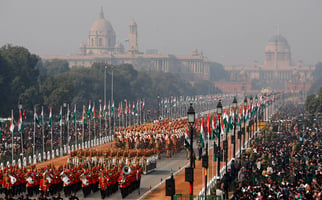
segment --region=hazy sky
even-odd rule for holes
[[[277,32],[277,24],[282,35],[286,37],[291,47],[293,63],[301,60],[307,64],[315,64],[322,59],[322,0],[164,0],[160,1],[150,0],[104,0],[98,1],[89,0],[0,0],[0,46],[9,43],[26,47],[33,53],[40,55],[69,55],[78,52],[80,43],[87,42],[87,36],[90,28],[99,14],[100,7],[103,6],[105,17],[112,25],[116,33],[117,41],[123,42],[128,36],[128,25],[133,18],[138,23],[139,49],[144,52],[148,49],[157,49],[161,52],[179,55],[190,55],[193,48],[201,49],[209,59],[226,65],[251,64],[255,59],[262,63],[264,58],[264,48],[270,37]]]

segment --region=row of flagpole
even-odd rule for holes
[[[115,132],[115,123],[118,119],[120,127],[135,124],[143,124],[146,120],[145,103],[145,99],[138,99],[136,102],[132,101],[132,107],[130,102],[126,100],[124,108],[123,107],[122,102],[120,102],[116,113],[113,100],[112,104],[109,100],[108,108],[104,102],[104,107],[102,110],[101,100],[99,103],[99,111],[98,115],[99,121],[99,137],[102,138],[102,117],[105,122],[104,130],[105,136],[107,135],[107,120],[109,121],[108,124],[110,136]],[[186,108],[187,102],[193,102],[196,106],[196,110],[203,111],[208,109],[208,106],[213,107],[214,99],[223,98],[223,96],[213,95],[208,95],[206,96],[182,97],[183,96],[177,97],[162,98],[157,109],[161,108],[161,116],[170,118],[181,117],[186,115]],[[90,101],[87,113],[87,119],[86,116],[86,108],[83,104],[82,122],[77,124],[76,115],[76,105],[75,103],[73,115],[75,139],[74,141],[76,145],[79,144],[79,135],[81,135],[81,144],[84,144],[85,140],[85,132],[86,118],[88,121],[88,139],[91,140],[92,133],[91,124],[92,119],[94,123],[93,129],[94,133],[94,140],[97,136],[95,122],[96,117],[95,114],[95,102],[92,106]],[[69,104],[63,103],[65,104],[60,106],[60,110],[58,118],[59,130],[59,136],[60,138],[59,143],[60,155],[63,155],[63,146],[66,145],[68,146],[72,143],[70,139],[70,127],[71,113]],[[41,128],[42,144],[41,146],[43,154],[46,152],[45,143],[46,136],[45,133],[44,109],[41,107],[40,121],[38,118],[37,109],[35,105],[34,110],[32,144],[32,155],[36,155],[36,134],[37,128]],[[48,127],[50,131],[50,148],[52,152],[54,148],[53,142],[55,139],[53,129],[53,117],[52,108],[49,109]],[[21,133],[21,149],[22,157],[24,152],[23,147],[24,147],[22,129],[23,131],[22,114],[20,107],[19,109],[18,131]],[[68,130],[63,134],[63,106],[68,109],[65,119],[65,124]],[[12,109],[11,118],[10,131],[14,134],[14,122],[13,111]],[[78,133],[78,124],[81,124],[82,134]],[[13,146],[14,142],[12,136],[12,161],[14,158]],[[64,144],[63,138],[67,133],[66,144]],[[166,115],[167,113],[172,115]]]

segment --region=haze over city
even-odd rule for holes
[[[160,1],[139,0],[135,1],[64,1],[60,0],[54,1],[1,1],[0,6],[0,46],[7,44],[20,45],[39,55],[68,55],[77,53],[81,42],[86,43],[89,29],[99,14],[100,8],[104,9],[105,18],[111,23],[116,33],[116,40],[127,46],[129,23],[134,19],[138,26],[138,38],[139,50],[143,52],[148,49],[156,49],[160,52],[178,55],[190,54],[195,47],[211,60],[227,65],[249,64],[256,60],[263,63],[264,55],[264,48],[270,37],[279,31],[288,41],[292,49],[292,61],[295,63],[300,60],[307,64],[315,64],[321,60],[322,50],[322,1],[317,0],[307,1],[288,0],[284,1],[277,0],[265,1],[250,0],[238,1],[172,1],[168,0]]]

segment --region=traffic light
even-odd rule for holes
[[[166,179],[166,196],[173,196],[175,193],[175,182],[173,177],[172,177],[168,179]]]
[[[193,172],[193,168],[192,167],[189,167],[185,168],[185,181],[188,182],[192,183],[193,181],[194,176]]]

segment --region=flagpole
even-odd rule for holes
[[[76,148],[77,150],[78,142],[78,135],[77,130],[76,115],[76,105],[75,103],[74,112],[74,124],[75,136],[75,140]]]
[[[51,152],[52,154],[53,146],[53,134],[52,121],[51,121],[51,125],[50,123],[51,129]],[[52,108],[50,108],[50,113],[52,114]],[[51,116],[51,120],[52,120],[52,117],[51,115],[50,118]]]
[[[94,136],[94,140],[95,142],[97,138],[96,134],[96,130],[95,121],[96,115],[94,119],[94,114],[96,113],[94,113],[95,111],[95,101],[93,104],[93,110],[94,112],[92,112],[93,114],[92,113],[93,122]]]
[[[12,138],[11,136],[12,142],[11,140],[12,144],[12,158],[11,163],[13,166],[14,152],[14,145],[13,141],[14,143],[13,137],[14,139],[14,128],[12,130],[12,136],[11,134]],[[13,110],[12,108],[11,113],[11,120],[12,118],[11,122],[14,127]]]
[[[101,115],[102,112],[101,107],[101,99],[99,99],[99,113],[98,117],[99,115],[100,125],[100,138],[99,136],[100,140],[100,144],[102,139],[102,134],[101,121],[102,116]]]
[[[35,152],[35,133],[36,129],[35,131],[36,127],[36,117],[35,119],[36,111],[36,106],[34,106],[34,125],[33,140],[33,153],[32,160],[34,158]]]
[[[70,121],[69,116],[70,112],[69,108],[69,104],[67,104],[67,111],[66,122],[68,122],[67,125],[67,142],[66,140],[67,144],[67,151],[68,153],[69,142],[70,144],[69,137],[69,127]]]
[[[43,107],[42,105],[42,114],[41,112],[42,116],[42,120],[41,118],[42,121],[41,120],[42,126],[42,157],[44,158],[45,149],[44,140],[44,125],[43,121],[44,123]]]
[[[20,131],[21,143],[21,148],[22,162],[24,157],[23,146],[23,133],[21,132],[23,132],[22,128],[23,130],[22,117],[23,119],[22,115],[21,111],[22,112],[21,108],[22,110],[22,105],[20,104],[18,105],[19,109],[19,117],[21,121],[20,120],[21,126],[20,124],[21,128],[19,128],[19,124],[18,126],[18,130],[19,129],[22,129],[17,131]]]
[[[87,111],[89,112],[88,119],[89,117],[88,123],[89,121],[89,141],[88,139],[89,143],[89,146],[91,145],[91,130],[90,132],[91,125],[90,127],[91,123],[91,110]],[[89,148],[89,147],[88,147],[88,148]]]
[[[111,119],[112,121],[111,110],[112,108],[111,107],[110,100],[108,106],[108,107],[107,111],[108,110],[107,114],[108,112],[109,122],[109,134],[111,137],[112,133],[112,128],[111,124],[112,126]],[[105,115],[104,114],[105,118],[105,136],[107,135],[107,131],[106,126],[107,125],[106,120],[106,105],[105,108],[105,113],[104,111]]]
[[[62,144],[62,105],[60,108],[60,117],[59,121],[60,129],[60,156],[64,155],[63,154],[63,150],[62,147],[63,149]]]
[[[111,74],[111,100],[112,106],[114,105],[114,101],[113,90],[114,85],[112,84],[114,84],[113,81],[114,83],[113,78],[114,80],[113,74],[114,70],[114,66],[111,66],[112,73]],[[113,108],[113,131],[115,134],[115,111],[114,109],[116,108]]]
[[[82,135],[82,145],[81,145],[83,149],[84,145],[84,141],[85,133],[84,134],[85,130],[85,122],[84,124],[85,116],[85,107],[83,104],[82,122],[83,126]]]
[[[125,127],[127,127],[127,114],[128,116],[127,110],[128,112],[127,105],[128,107],[127,103],[127,99],[125,99]]]

